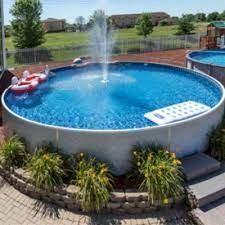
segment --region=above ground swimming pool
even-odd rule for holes
[[[224,86],[225,84],[225,50],[220,50],[215,51],[194,51],[188,54],[187,55],[187,66],[189,69],[193,69],[197,71],[201,71],[215,78],[220,81]]]
[[[199,62],[201,62],[207,64],[215,65],[220,66],[224,66],[225,68],[225,51],[199,51],[195,52],[192,52],[189,56],[190,58]]]
[[[222,86],[214,80],[204,75],[184,69],[166,65],[143,63],[118,63],[109,65],[108,83],[102,83],[102,69],[100,64],[91,64],[86,66],[61,68],[52,70],[51,76],[47,82],[42,84],[33,93],[16,96],[9,89],[2,96],[4,125],[11,133],[15,131],[26,138],[31,149],[43,142],[51,141],[66,153],[72,154],[81,151],[90,153],[111,164],[115,174],[123,174],[129,168],[130,152],[133,145],[139,143],[158,143],[169,147],[181,157],[204,150],[207,144],[207,136],[211,129],[218,124],[222,117],[224,101],[224,95]],[[211,110],[198,116],[170,124],[159,126],[144,118],[145,113],[186,101],[195,101],[211,107]]]

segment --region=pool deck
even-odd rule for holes
[[[124,61],[140,61],[159,63],[171,64],[173,65],[185,67],[186,65],[186,61],[185,57],[188,52],[188,51],[195,50],[197,49],[179,49],[175,50],[172,50],[156,52],[152,52],[137,54],[122,55],[113,57],[112,61],[113,60]],[[24,70],[28,70],[32,73],[43,71],[44,71],[45,67],[46,64],[50,67],[48,68],[61,67],[71,65],[72,61],[54,62],[50,62],[52,61],[41,64],[32,65],[21,67],[19,67],[11,70],[11,72],[20,77]]]

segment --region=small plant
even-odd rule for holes
[[[45,151],[47,150],[40,149],[35,152],[35,153],[32,157],[28,165],[28,169],[31,173],[31,176],[33,180],[35,187],[39,189],[42,189],[48,192],[53,190],[54,186],[58,185],[62,183],[62,178],[64,174],[63,167],[63,161],[60,155],[56,153],[52,153]]]
[[[213,131],[210,136],[209,141],[209,150],[211,155],[219,160],[224,160],[225,158],[225,118],[220,125],[216,128]]]
[[[148,192],[149,201],[153,204],[157,199],[162,203],[167,204],[169,197],[175,197],[179,196],[183,191],[183,176],[181,166],[181,162],[177,159],[175,154],[163,149],[161,146],[154,145],[140,146],[141,145],[134,147],[133,154],[133,169],[134,173],[139,180],[139,190]]]
[[[0,149],[0,153],[1,163],[6,166],[15,167],[20,167],[25,165],[28,159],[28,153],[27,153],[25,145],[22,139],[16,135],[13,135],[13,136],[5,140],[1,145]]]
[[[109,202],[111,185],[111,176],[108,168],[105,164],[98,161],[94,158],[88,158],[81,152],[77,157],[76,175],[76,179],[75,181],[76,185],[80,188],[80,193],[76,196],[81,205],[82,210],[86,212],[100,212],[102,208],[104,208],[107,204]]]

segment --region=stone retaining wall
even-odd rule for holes
[[[73,185],[64,185],[55,188],[53,192],[48,193],[44,191],[35,189],[35,188],[32,184],[29,174],[25,170],[21,169],[15,169],[17,170],[2,168],[4,167],[0,166],[0,175],[15,188],[21,192],[35,199],[42,200],[48,203],[52,203],[70,210],[73,211],[81,210],[79,204],[75,199],[75,195],[79,192],[79,188]],[[177,204],[183,203],[185,198],[184,195],[176,199],[169,199],[168,205],[163,205],[158,201],[153,205],[148,202],[148,194],[144,192],[140,192],[133,190],[118,190],[111,193],[110,201],[104,211],[114,213],[135,213],[150,212],[158,209],[164,207],[171,207]]]

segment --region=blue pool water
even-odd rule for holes
[[[225,51],[221,51],[223,50],[219,51],[207,51],[195,52],[191,53],[190,57],[195,60],[199,61],[203,63],[216,65],[221,66],[225,66]]]
[[[139,128],[156,125],[144,118],[144,113],[174,104],[190,100],[196,101],[207,105],[211,107],[215,106],[220,100],[221,96],[221,91],[214,83],[191,72],[167,66],[148,64],[122,63],[109,66],[109,83],[101,83],[101,70],[99,65],[93,65],[81,68],[66,68],[55,70],[55,76],[51,77],[47,82],[39,86],[37,90],[31,94],[26,94],[22,96],[14,96],[9,90],[5,97],[6,105],[17,114],[30,120],[56,126],[85,129],[118,129]]]

